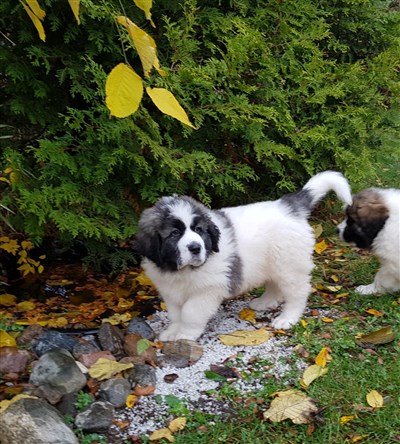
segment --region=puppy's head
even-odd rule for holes
[[[346,218],[342,223],[338,225],[338,232],[341,239],[349,243],[353,243],[360,248],[370,248],[377,235],[383,227],[389,216],[389,211],[379,190],[371,188],[362,191],[353,197],[353,203],[346,208]]]
[[[134,249],[142,256],[147,258],[153,262],[161,269],[167,271],[174,271],[179,270],[187,266],[198,267],[204,264],[210,254],[219,251],[218,247],[220,232],[209,216],[209,210],[204,206],[190,197],[184,196],[162,197],[153,207],[143,211],[139,221],[138,231],[134,241]]]

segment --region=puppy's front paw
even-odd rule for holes
[[[364,285],[356,287],[355,291],[360,294],[367,295],[378,293],[377,289],[376,289],[374,284],[369,284],[371,285]]]
[[[166,330],[162,331],[159,335],[159,340],[163,342],[172,341],[176,340],[176,337],[179,330],[180,326],[179,324],[171,324]]]
[[[294,318],[286,317],[281,315],[277,317],[270,323],[272,327],[278,330],[282,329],[284,330],[289,329],[297,323],[299,319],[298,318]]]

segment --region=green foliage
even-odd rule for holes
[[[76,402],[75,400],[75,406],[78,412],[82,412],[83,411],[92,404],[92,403],[94,399],[92,394],[81,391],[77,394]]]
[[[45,11],[46,44],[41,41],[20,3],[6,1],[0,3],[0,22],[3,39],[0,47],[1,105],[1,170],[11,166],[17,177],[11,184],[1,183],[0,214],[14,229],[24,232],[37,244],[45,236],[88,239],[99,242],[123,239],[134,234],[139,212],[163,194],[187,193],[210,205],[222,205],[275,197],[298,187],[313,173],[328,168],[343,170],[354,183],[374,174],[376,157],[381,151],[398,150],[400,121],[400,12],[386,1],[370,0],[255,2],[244,0],[225,2],[186,0],[179,2],[155,0],[152,13],[156,28],[150,26],[133,2],[113,0],[101,3],[81,1],[81,26],[76,25],[68,4],[53,0],[44,0],[39,2]],[[199,130],[193,130],[159,112],[148,97],[133,116],[123,119],[110,118],[104,102],[105,79],[111,68],[126,59],[137,72],[141,72],[140,60],[124,36],[120,36],[113,18],[119,14],[128,15],[156,40],[161,66],[169,73],[165,78],[154,74],[144,80],[147,86],[165,87],[175,95]]]

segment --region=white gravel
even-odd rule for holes
[[[155,394],[151,396],[143,396],[132,409],[124,409],[117,413],[117,419],[130,422],[129,426],[121,431],[113,425],[113,431],[117,436],[124,437],[148,434],[157,429],[166,426],[169,407],[165,401],[165,396],[172,395],[184,401],[189,409],[195,409],[217,414],[226,412],[230,407],[207,392],[218,388],[221,384],[205,377],[205,371],[210,369],[210,365],[214,364],[221,365],[228,360],[234,362],[234,367],[244,377],[231,381],[231,387],[235,388],[241,393],[262,390],[264,377],[269,374],[278,379],[283,378],[294,366],[300,371],[307,366],[296,354],[291,360],[290,366],[287,362],[293,353],[293,348],[286,345],[286,338],[282,336],[275,336],[259,346],[226,346],[218,339],[218,335],[232,332],[238,330],[251,330],[265,326],[259,323],[255,326],[250,323],[239,318],[239,312],[244,308],[248,308],[249,298],[242,298],[226,302],[219,310],[217,314],[209,323],[205,332],[198,342],[204,347],[203,356],[194,365],[184,368],[179,368],[168,366],[157,368],[157,384]],[[166,312],[157,312],[148,322],[155,331],[159,332],[168,324]],[[252,378],[245,375],[251,375],[255,356],[268,363],[261,368],[257,368],[259,376]],[[172,383],[164,382],[164,376],[172,373],[178,374],[178,378]]]

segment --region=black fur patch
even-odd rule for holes
[[[312,208],[312,197],[308,189],[301,189],[299,191],[282,196],[280,200],[288,206],[293,214],[300,216],[307,216],[311,212]]]

